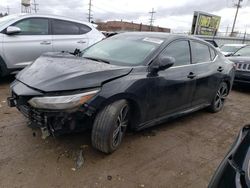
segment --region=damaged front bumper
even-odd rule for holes
[[[9,107],[16,107],[27,119],[28,117],[29,122],[28,126],[32,128],[40,128],[42,132],[42,137],[45,138],[51,135],[55,136],[67,133],[74,132],[82,131],[86,129],[90,128],[93,120],[93,114],[95,113],[95,109],[91,107],[87,104],[82,105],[78,108],[73,110],[56,110],[38,109],[31,106],[28,102],[31,98],[39,96],[40,98],[43,94],[38,91],[33,90],[33,93],[31,92],[28,93],[27,91],[31,91],[31,88],[19,82],[17,82],[11,86],[12,96],[7,99]]]

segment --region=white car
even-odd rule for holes
[[[228,56],[233,54],[240,49],[246,46],[246,44],[225,44],[220,47],[220,51],[221,51],[223,55]]]
[[[77,49],[82,50],[105,38],[103,34],[97,30],[93,24],[75,20],[59,16],[44,15],[38,14],[16,14],[0,18],[0,76],[3,76],[21,69],[33,62],[37,58],[42,54],[46,52],[64,51],[73,52]]]

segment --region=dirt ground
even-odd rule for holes
[[[9,85],[14,78],[1,79],[0,82],[0,187],[112,187],[186,187],[198,187],[196,188],[206,187],[212,175],[237,135],[241,127],[246,124],[250,123],[250,89],[239,87],[232,91],[223,110],[216,114],[207,113],[206,109],[164,124],[139,132],[127,134],[123,143],[120,149],[111,155],[105,155],[93,149],[90,144],[90,132],[86,132],[77,134],[66,135],[56,138],[51,137],[46,140],[42,140],[40,132],[28,128],[26,119],[14,108],[7,107],[6,101],[9,91]],[[83,150],[84,163],[81,168],[76,169],[76,159],[81,149]]]

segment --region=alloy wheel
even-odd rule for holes
[[[217,92],[215,100],[215,103],[214,104],[216,109],[221,109],[223,106],[226,98],[228,94],[228,89],[226,84],[224,85],[222,85]]]
[[[128,123],[128,113],[129,109],[128,105],[125,105],[120,111],[118,116],[117,119],[116,125],[114,130],[113,133],[113,141],[112,143],[113,147],[117,147],[120,144],[123,137],[126,131],[126,130]]]

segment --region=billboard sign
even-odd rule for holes
[[[192,27],[191,33],[197,35],[208,35],[212,36],[216,35],[217,32],[219,28],[221,17],[214,15],[202,12],[194,12],[193,22]]]

